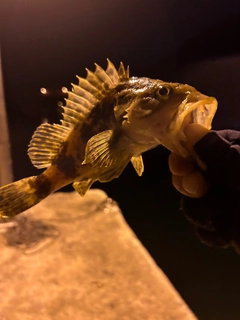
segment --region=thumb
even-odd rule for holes
[[[186,140],[185,145],[189,150],[189,151],[193,150],[193,146],[208,133],[210,132],[210,130],[196,123],[193,123],[188,125],[184,128],[184,132],[186,136]]]
[[[194,159],[197,163],[200,168],[204,170],[206,170],[206,167],[200,159],[196,153],[193,148],[196,143],[200,140],[207,134],[211,131],[208,129],[196,123],[194,123],[187,125],[184,129],[184,133],[186,137],[186,140],[182,142],[183,146],[187,149],[190,154]]]

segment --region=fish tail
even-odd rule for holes
[[[51,183],[47,177],[42,174],[38,176],[34,176],[22,179],[1,187],[0,188],[0,217],[5,218],[12,217],[32,207],[48,196],[52,192]]]

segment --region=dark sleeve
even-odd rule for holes
[[[210,184],[216,184],[216,183],[231,187],[236,188],[240,190],[240,132],[231,130],[222,130],[224,131],[211,132],[205,136],[200,141],[195,144],[194,149],[200,158],[207,166],[207,171],[204,173],[205,177]]]
[[[225,130],[208,133],[205,137],[195,144],[194,148],[199,157],[207,166],[207,170],[203,173],[210,186],[210,190],[204,197],[197,199],[190,198],[186,196],[182,197],[181,206],[183,212],[188,220],[193,224],[197,234],[201,241],[209,245],[221,247],[226,247],[233,246],[239,254],[240,252],[240,162],[240,132],[231,130]]]

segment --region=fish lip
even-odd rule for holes
[[[183,122],[187,115],[189,115],[192,111],[192,118],[193,116],[192,122],[200,124],[204,126],[209,129],[211,129],[211,123],[217,109],[217,100],[213,97],[209,97],[201,94],[195,101],[191,101],[191,95],[188,95],[185,100],[181,103],[176,111],[173,115],[171,119],[169,124],[168,131],[174,133],[182,127]],[[186,125],[188,124],[190,123],[186,123]]]
[[[175,150],[171,150],[179,153],[184,156],[187,156],[187,151],[182,147],[181,140],[186,140],[186,137],[184,133],[184,129],[188,124],[193,123],[197,123],[201,125],[210,130],[212,121],[217,109],[218,102],[214,97],[210,97],[202,94],[198,92],[196,93],[189,92],[185,100],[181,104],[178,108],[172,117],[166,131],[169,139],[171,140]]]
[[[191,100],[192,98],[192,94],[189,94],[183,103],[182,109],[179,108],[178,113],[179,122],[180,121],[182,121],[182,124],[187,115],[192,112],[192,122],[200,124],[208,129],[211,129],[211,123],[216,112],[217,108],[217,100],[213,97],[209,97],[205,95],[201,94],[197,94],[195,100],[194,98],[192,102]]]

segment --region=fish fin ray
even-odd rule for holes
[[[90,164],[97,169],[98,173],[98,180],[101,182],[106,182],[110,181],[115,178],[119,177],[122,172],[130,160],[132,156],[126,152],[126,145],[125,140],[121,140],[121,136],[117,137],[117,133],[115,133],[111,130],[107,130],[95,135],[88,141],[85,152],[85,159],[82,164]],[[113,140],[116,142],[112,144]],[[114,144],[114,148],[112,147]]]
[[[90,138],[86,146],[85,153],[85,157],[84,164],[88,163],[96,167],[102,168],[103,167],[108,167],[114,164],[117,160],[119,156],[115,149],[114,153],[110,148],[111,140],[113,135],[113,131],[111,130],[107,130],[97,134]]]
[[[96,72],[93,72],[88,69],[86,69],[87,71],[87,75],[86,80],[97,89],[100,94],[105,94],[106,92],[106,90],[104,86],[104,82],[94,73]]]
[[[130,76],[130,69],[128,64],[126,71],[125,69],[125,75],[128,80]]]
[[[99,65],[95,64],[96,69],[95,70],[95,75],[104,83],[104,87],[107,89],[110,89],[114,87],[114,83],[110,76],[108,75],[106,71],[102,69]]]
[[[19,180],[4,186],[0,188],[0,218],[7,218],[12,217],[30,208],[39,202],[44,198],[38,198],[36,194],[36,189],[34,188],[34,184],[38,177],[34,176]],[[44,197],[48,195],[47,193]]]
[[[95,179],[86,179],[78,182],[74,182],[73,184],[73,188],[82,196],[84,196],[87,191],[88,191],[91,186],[95,181]]]
[[[33,165],[39,169],[49,167],[54,159],[58,153],[61,146],[63,142],[67,137],[70,131],[69,129],[60,125],[56,124],[52,124],[44,123],[39,126],[34,133],[30,142],[28,150],[28,154]]]
[[[139,176],[142,176],[143,170],[144,172],[144,167],[143,160],[141,155],[137,156],[133,156],[131,159],[131,162],[135,170]]]
[[[90,92],[84,88],[79,85],[74,84],[70,84],[72,85],[72,92],[83,99],[85,99],[85,101],[90,103],[90,105],[91,105],[97,102],[98,101],[95,97],[94,99],[94,95]]]
[[[101,182],[108,182],[114,179],[114,178],[118,178],[121,174],[129,162],[130,161],[130,157],[125,157],[121,159],[119,163],[118,163],[114,166],[111,167],[107,170],[100,174],[99,178],[97,179]]]
[[[60,121],[62,126],[66,127],[67,129],[72,130],[73,129],[73,125],[69,122],[65,120],[61,119]]]

